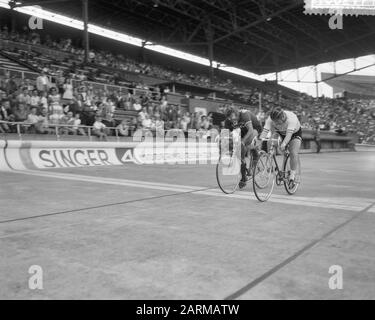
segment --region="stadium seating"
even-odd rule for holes
[[[241,107],[258,110],[260,98],[262,110],[258,115],[263,122],[268,111],[277,104],[294,111],[299,115],[304,128],[313,129],[318,126],[323,130],[328,130],[339,134],[354,133],[359,134],[359,142],[375,143],[375,102],[370,100],[313,98],[286,88],[280,91],[281,87],[273,83],[254,82],[254,87],[250,87],[243,83],[234,83],[230,80],[217,78],[211,84],[206,76],[185,74],[168,68],[137,62],[121,55],[115,55],[108,52],[93,52],[88,64],[83,63],[83,48],[74,48],[69,39],[54,43],[50,38],[43,44],[39,41],[30,42],[23,35],[0,32],[0,89],[3,93],[2,99],[3,110],[0,115],[0,132],[15,132],[16,127],[4,123],[21,121],[28,123],[31,106],[37,106],[37,114],[47,127],[55,125],[71,125],[74,121],[67,116],[70,110],[73,115],[80,114],[80,119],[76,123],[85,126],[82,130],[87,134],[87,126],[92,126],[98,116],[107,126],[115,128],[121,122],[132,124],[133,129],[148,126],[152,129],[159,116],[168,128],[199,129],[204,127],[209,128],[213,126],[211,118],[206,119],[202,113],[197,112],[190,114],[187,109],[187,99],[186,92],[164,92],[163,84],[166,80],[187,85],[216,90],[220,100],[216,100],[218,108],[222,106],[221,113],[227,105],[235,102]],[[36,81],[42,71],[46,71],[49,78],[49,83],[44,90],[39,90],[38,97],[30,97],[36,85]],[[22,117],[19,108],[19,104],[25,104],[27,114]],[[47,95],[47,103],[43,104],[39,101],[42,95]],[[30,132],[24,128],[18,130],[20,134]],[[52,88],[57,88],[57,96],[50,92]],[[46,108],[47,114],[42,116],[43,108]],[[69,134],[80,134],[76,129]],[[111,130],[109,134],[116,135],[116,130]],[[46,129],[44,133],[57,132]],[[25,86],[29,93],[23,93]]]

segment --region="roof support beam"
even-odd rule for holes
[[[39,1],[24,1],[20,3],[19,3],[14,0],[12,0],[8,2],[11,9],[22,7],[40,5],[44,5],[60,3],[72,1],[74,0],[57,0]]]
[[[299,3],[294,3],[279,10],[274,12],[267,17],[263,17],[247,25],[237,29],[237,30],[230,32],[223,36],[215,39],[215,43],[216,43],[225,39],[240,32],[248,30],[248,29],[257,25],[263,22],[267,21],[267,19],[275,17],[282,13],[291,9],[299,5],[297,4]]]

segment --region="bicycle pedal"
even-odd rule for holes
[[[240,189],[242,189],[246,187],[246,182],[240,181],[239,186]]]

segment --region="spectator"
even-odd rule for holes
[[[151,120],[149,115],[146,112],[145,117],[142,121],[142,127],[145,129],[151,129],[152,127],[152,120]]]
[[[51,86],[50,80],[49,79],[47,75],[47,69],[44,68],[41,73],[40,76],[37,77],[36,82],[37,90],[40,92],[48,92]]]
[[[27,120],[28,114],[26,105],[23,103],[19,103],[14,112],[13,112],[15,119],[16,122],[23,122]]]
[[[8,100],[4,100],[1,102],[0,111],[0,115],[2,116],[2,120],[4,121],[8,121],[9,117],[12,113],[12,111],[10,105],[10,101]]]
[[[38,92],[35,88],[32,92],[32,94],[30,100],[30,105],[31,107],[35,107],[39,108],[39,107],[41,103],[41,99],[39,95],[38,96]]]
[[[61,124],[62,124],[67,126],[62,127],[61,131],[63,135],[64,134],[68,135],[71,134],[75,134],[74,126],[74,122],[75,120],[71,111],[68,111],[66,115],[61,118]]]
[[[160,132],[164,131],[164,122],[161,118],[160,113],[156,112],[158,113],[155,113],[155,121],[154,126],[156,131]]]
[[[43,110],[44,108],[48,110],[49,110],[49,106],[48,101],[47,92],[44,91],[40,93],[40,105]]]
[[[320,129],[319,125],[316,125],[315,129],[313,134],[314,140],[317,146],[317,153],[320,153],[321,147]]]
[[[50,104],[57,103],[55,104],[60,104],[61,98],[60,94],[58,93],[56,88],[51,88],[50,93],[50,95],[48,97],[48,101]]]
[[[55,131],[53,129],[49,128],[49,123],[47,109],[42,107],[41,114],[39,117],[39,121],[37,125],[36,123],[36,132],[42,134],[54,133],[53,132]]]
[[[18,88],[16,82],[13,80],[16,78],[12,77],[9,77],[9,74],[7,74],[5,75],[5,79],[3,82],[2,86],[4,89],[7,95],[14,94],[12,93],[16,92]]]
[[[58,105],[56,105],[52,107],[52,113],[49,118],[49,121],[51,125],[58,125],[56,126],[58,129],[60,124],[62,124],[62,120],[64,116],[62,108]],[[58,132],[60,132],[59,128],[57,131]]]
[[[125,119],[123,119],[119,125],[115,128],[118,130],[118,134],[121,136],[123,136],[128,137],[130,134],[130,130],[129,121]]]
[[[0,113],[0,133],[6,133],[10,132],[10,129],[7,123],[6,123],[4,118],[3,117],[2,113]]]
[[[93,134],[99,138],[101,140],[107,140],[107,129],[106,125],[102,123],[102,119],[100,116],[96,116],[95,119],[95,121],[93,125]]]
[[[28,124],[34,125],[38,123],[39,121],[39,116],[37,114],[37,109],[36,107],[32,107],[30,110],[30,113],[29,113],[25,122]]]
[[[28,105],[32,104],[31,103],[31,98],[28,91],[27,87],[23,87],[22,89],[22,93],[20,93],[17,97],[17,101],[18,103],[22,103]]]
[[[142,109],[142,105],[140,103],[139,99],[136,99],[134,104],[133,105],[133,109],[136,111],[141,111]]]
[[[74,134],[78,134],[84,136],[86,136],[86,134],[83,128],[79,127],[81,126],[80,114],[78,113],[75,114],[74,122],[73,131],[74,129]]]
[[[147,108],[145,107],[143,107],[141,112],[138,113],[140,114],[138,114],[141,120],[141,122],[146,119],[147,112]]]
[[[63,99],[68,100],[72,100],[73,98],[73,82],[71,77],[70,77],[66,79],[64,84],[63,87],[64,92],[63,95]]]

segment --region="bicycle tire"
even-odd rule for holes
[[[222,192],[226,194],[233,194],[238,188],[241,178],[241,174],[238,175],[238,178],[234,177],[233,179],[233,183],[231,182],[225,182],[224,179],[220,179],[221,175],[222,168],[220,167],[222,164],[222,156],[220,156],[218,162],[216,166],[216,177],[218,185]]]
[[[274,189],[275,183],[275,174],[273,160],[272,156],[267,153],[262,153],[254,167],[253,172],[253,187],[254,193],[259,202],[264,202],[268,201]],[[265,178],[265,183],[261,184],[257,178],[258,177]],[[268,191],[264,192],[267,187],[271,188]]]

